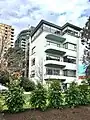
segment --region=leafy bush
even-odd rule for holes
[[[87,78],[86,80],[90,86],[90,78]]]
[[[0,83],[3,85],[7,85],[5,84],[9,83],[9,73],[6,71],[1,71],[0,69]]]
[[[35,83],[27,78],[23,77],[21,79],[20,87],[21,85],[26,92],[27,92],[31,91],[35,89]]]
[[[37,85],[35,90],[33,92],[32,90],[30,101],[32,107],[34,108],[38,108],[44,111],[46,108],[47,95],[47,91],[46,90],[42,85],[41,83],[37,83],[39,84]]]
[[[81,85],[79,86],[80,94],[80,105],[85,105],[90,103],[90,93],[89,86],[86,84]]]
[[[3,97],[0,91],[0,111],[4,110],[3,109]]]
[[[67,106],[72,107],[76,106],[80,104],[81,96],[80,95],[80,91],[76,83],[72,82],[74,83],[71,83],[70,87],[65,91],[65,101],[67,105]]]
[[[11,81],[9,85],[9,89],[6,94],[5,98],[5,102],[8,108],[8,109],[11,113],[15,112],[19,112],[23,110],[24,99],[23,94],[23,90],[20,86],[17,80],[13,80],[15,81]]]
[[[49,94],[48,98],[49,102],[49,106],[55,108],[60,108],[62,106],[63,102],[62,94],[61,90],[61,86],[59,81],[53,81],[50,86],[49,90]]]

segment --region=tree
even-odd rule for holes
[[[49,93],[48,99],[49,103],[49,106],[53,108],[58,108],[62,107],[63,103],[63,99],[62,94],[60,81],[56,80],[54,81],[50,84]]]
[[[3,85],[7,85],[5,84],[9,83],[9,73],[6,71],[0,71],[0,83]]]
[[[25,63],[24,59],[25,55],[24,57],[24,53],[22,49],[17,47],[13,48],[9,48],[7,52],[5,53],[4,58],[7,65],[6,66],[7,71],[11,74],[15,73],[13,72],[17,72],[21,73],[23,69],[23,64],[25,64],[24,61]]]
[[[38,63],[36,67],[36,75],[41,82],[43,81],[43,59],[41,59]]]
[[[6,65],[5,63],[4,54],[4,49],[6,44],[8,44],[8,41],[6,41],[4,36],[1,36],[0,41],[0,70],[4,70]]]
[[[81,43],[85,46],[83,58],[83,63],[87,66],[86,70],[85,74],[86,72],[86,77],[88,75],[89,77],[90,73],[90,66],[89,68],[90,64],[90,16],[88,20],[85,25],[85,26],[82,31],[81,34]]]
[[[40,83],[38,83],[35,90],[33,91],[32,91],[30,99],[30,103],[33,108],[37,108],[43,110],[43,112],[46,108],[47,102],[47,91],[45,87]]]
[[[23,90],[20,86],[19,84],[20,84],[18,80],[14,80],[14,81],[11,80],[9,85],[8,88],[9,88],[7,92],[6,90],[5,100],[5,104],[6,104],[8,109],[11,113],[18,112],[22,111],[23,110],[23,106],[25,102],[24,99],[24,95]]]
[[[21,77],[21,80],[20,87],[21,85],[26,92],[33,91],[35,88],[35,83],[27,78],[25,77]]]

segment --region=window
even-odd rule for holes
[[[14,32],[10,32],[13,34],[14,34]]]
[[[54,75],[59,75],[60,73],[60,71],[58,70],[54,70],[53,74],[54,72]]]
[[[59,47],[62,45],[60,44],[55,42],[49,41],[47,41],[46,45],[50,45],[54,46]]]
[[[43,24],[43,30],[50,32],[50,26],[49,26],[45,24]]]
[[[35,70],[32,70],[31,73],[31,77],[35,77]]]
[[[35,65],[35,59],[36,58],[32,59],[31,64],[31,66]]]
[[[60,35],[61,32],[57,30],[56,32],[55,30],[55,34]]]
[[[76,71],[74,70],[65,70],[64,72],[64,76],[75,77],[76,77]]]
[[[60,57],[55,56],[51,55],[47,55],[46,58],[46,60],[51,60],[60,61]]]
[[[68,49],[75,50],[76,50],[76,45],[71,43],[68,43]]]
[[[46,69],[46,74],[48,75],[52,75],[52,69]]]
[[[46,74],[49,75],[60,75],[60,70],[54,69],[46,68]]]
[[[11,30],[14,31],[13,27]]]
[[[35,52],[35,45],[32,49],[32,54],[36,53]]]
[[[62,46],[67,49],[68,47],[68,43],[66,43]]]
[[[74,50],[76,50],[76,44],[70,43],[66,42],[68,43],[64,43],[63,47],[67,49]]]
[[[11,35],[11,37],[14,37],[14,35]]]

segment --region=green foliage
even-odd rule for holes
[[[23,94],[23,90],[20,86],[17,80],[12,81],[10,82],[9,89],[6,94],[5,98],[5,102],[8,108],[8,109],[11,113],[15,112],[19,112],[23,110],[24,99]]]
[[[4,110],[3,109],[3,100],[4,102],[3,97],[1,91],[0,93],[0,111]]]
[[[9,73],[6,71],[1,71],[0,69],[0,83],[3,85],[7,85],[5,84],[9,83]]]
[[[86,80],[90,86],[90,78],[87,78]]]
[[[21,79],[20,87],[21,85],[26,92],[27,92],[31,91],[35,89],[35,83],[27,78],[23,77]]]
[[[78,106],[80,103],[81,98],[80,93],[80,91],[76,83],[72,82],[74,83],[71,83],[70,87],[65,91],[65,101],[67,105],[67,106],[71,107]]]
[[[61,90],[61,86],[59,81],[53,81],[50,86],[49,90],[49,94],[48,98],[49,102],[49,106],[55,108],[60,108],[62,106],[63,102],[62,94]]]
[[[79,86],[80,96],[80,105],[85,105],[90,103],[90,93],[89,86],[86,84],[81,85]]]
[[[46,108],[47,95],[47,91],[46,90],[43,86],[42,84],[38,83],[37,87],[36,88],[31,94],[30,102],[32,107],[37,108],[38,108],[44,111]]]
[[[23,67],[24,57],[25,59],[25,54],[21,48],[16,47],[14,48],[9,48],[7,52],[5,53],[4,58],[7,63],[7,67],[8,71],[12,74],[12,73],[17,71],[21,71]]]

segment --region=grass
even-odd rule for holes
[[[24,108],[30,108],[31,107],[30,104],[30,93],[26,94],[24,92],[25,101]]]

